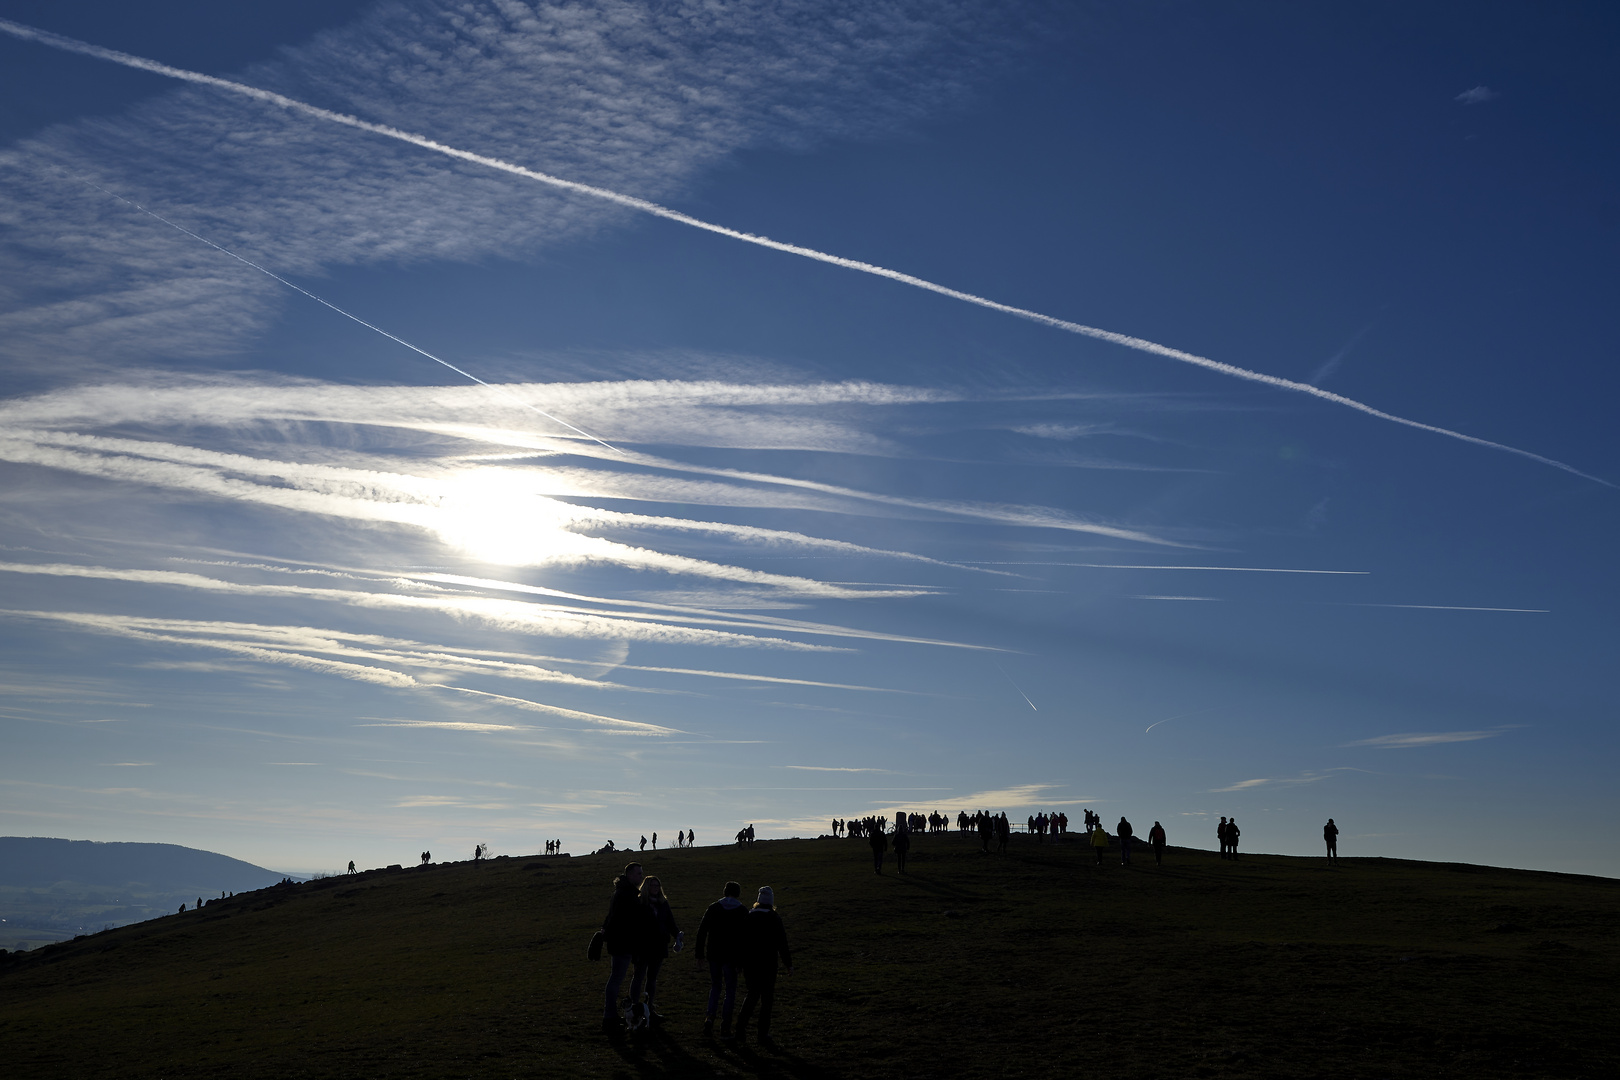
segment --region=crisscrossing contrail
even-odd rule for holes
[[[1265,374],[1140,338],[1050,316],[952,288],[895,270],[752,234],[696,218],[651,201],[544,173],[505,161],[442,144],[424,136],[323,108],[246,84],[180,68],[0,18],[0,30],[28,41],[201,85],[210,86],[338,124],[400,141],[434,152],[533,180],[565,191],[609,202],[736,240],[887,279],[1060,330],[1185,363],[1239,379],[1307,395],[1396,424],[1519,456],[1612,488],[1618,485],[1552,458],[1498,442],[1399,416],[1308,383]]]
[[[572,431],[616,453],[624,453],[600,438],[518,397],[499,385],[493,384],[361,318],[262,266],[170,220],[142,205],[88,181],[81,181],[89,186],[263,274],[335,312],[439,364],[479,385],[494,391],[521,407]]]

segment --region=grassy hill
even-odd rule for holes
[[[142,921],[176,911],[180,903],[194,905],[199,898],[265,887],[280,880],[283,875],[221,854],[169,844],[141,843],[107,843],[36,837],[0,837],[0,948],[11,950],[34,947],[103,928]]]
[[[1059,845],[1017,836],[1008,855],[980,855],[972,838],[921,837],[908,875],[875,876],[861,841],[788,841],[650,854],[642,861],[663,879],[688,932],[726,878],[775,886],[798,966],[779,986],[778,1052],[708,1042],[698,1032],[706,986],[687,954],[670,959],[659,999],[668,1023],[645,1039],[612,1043],[597,1030],[606,966],[583,957],[623,857],[520,858],[385,871],[263,890],[188,912],[0,959],[0,1050],[10,1077],[498,1077],[683,1076],[852,1077],[1613,1077],[1620,1073],[1620,881],[1554,874],[1376,859],[1317,860],[1248,854],[1235,865],[1209,853],[1171,849],[1161,870],[1139,852],[1136,867],[1095,866],[1077,841]]]

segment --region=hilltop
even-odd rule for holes
[[[171,844],[103,842],[36,837],[0,837],[0,948],[15,949],[65,939],[87,931],[141,921],[176,911],[180,903],[194,905],[197,899],[262,888],[280,881],[283,875],[225,855]]]
[[[698,1032],[706,983],[685,955],[668,962],[660,1004],[669,1021],[645,1041],[612,1045],[596,1028],[606,967],[583,956],[623,856],[510,858],[367,873],[270,888],[188,912],[56,945],[0,962],[0,1042],[16,1077],[397,1077],[764,1076],[790,1078],[1067,1076],[1116,1077],[1593,1077],[1620,1075],[1620,881],[1557,874],[1379,859],[1323,860],[1249,854],[1235,864],[1208,853],[1171,848],[1163,867],[1095,865],[1081,846],[1016,837],[1007,855],[981,855],[973,838],[920,836],[908,876],[873,874],[862,842],[824,839],[649,853],[642,861],[663,879],[688,932],[725,879],[775,887],[799,969],[780,983],[777,1053],[707,1042]]]

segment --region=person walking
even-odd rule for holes
[[[1338,857],[1337,852],[1337,837],[1340,832],[1333,819],[1329,818],[1324,828],[1324,837],[1328,860],[1336,862]]]
[[[874,825],[870,831],[868,840],[872,853],[875,873],[881,874],[885,854],[889,845],[889,839],[883,829]]]
[[[621,1031],[621,1021],[618,1010],[618,999],[623,979],[633,960],[637,943],[641,936],[646,915],[639,899],[639,889],[645,874],[640,863],[630,863],[614,881],[612,898],[601,928],[605,937],[604,947],[610,958],[610,974],[605,990],[603,1025],[609,1031]]]
[[[642,1018],[648,1025],[663,1018],[655,1009],[658,976],[672,945],[678,953],[685,942],[658,876],[645,876],[640,891],[640,900],[650,917],[644,921],[642,940],[635,959],[636,973],[632,983],[631,1000],[637,1000],[638,983],[644,984],[644,993]]]
[[[1227,826],[1227,844],[1231,859],[1235,861],[1239,859],[1238,851],[1239,839],[1241,834],[1234,817],[1229,820]]]
[[[898,824],[893,839],[893,847],[897,869],[902,874],[906,873],[906,860],[911,844],[909,829],[901,827]]]
[[[1162,858],[1166,842],[1166,833],[1160,822],[1156,820],[1148,835],[1149,842],[1152,848],[1156,865],[1162,865]]]
[[[1105,852],[1109,842],[1108,836],[1099,820],[1096,824],[1091,834],[1091,844],[1094,849],[1096,864],[1102,865]]]
[[[770,886],[760,887],[756,902],[744,920],[746,994],[733,1037],[741,1038],[756,1006],[760,1009],[756,1035],[761,1044],[770,1045],[770,1031],[779,958],[788,975],[792,975],[793,967],[783,924],[774,904],[774,892]]]
[[[749,911],[740,900],[741,884],[729,880],[723,887],[723,896],[708,907],[700,921],[695,942],[695,958],[701,968],[706,962],[711,981],[703,1032],[706,1036],[712,1034],[714,1020],[723,995],[721,1038],[732,1037],[732,1023],[738,975],[745,955],[744,923]]]
[[[1121,853],[1121,864],[1127,866],[1131,865],[1131,846],[1134,835],[1134,831],[1130,822],[1122,815],[1117,826],[1116,831],[1120,841]]]

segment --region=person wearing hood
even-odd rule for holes
[[[639,945],[646,936],[646,924],[650,918],[640,900],[639,891],[644,875],[643,866],[638,863],[630,863],[614,881],[609,909],[602,925],[605,949],[611,960],[610,976],[605,989],[604,1027],[616,1031],[621,1023],[618,1008],[618,999],[621,986]]]
[[[794,971],[782,921],[774,906],[774,893],[770,886],[759,889],[757,901],[744,920],[745,966],[747,992],[734,1034],[740,1038],[757,1004],[760,1011],[757,1032],[761,1044],[770,1044],[770,1030],[779,957],[789,976]]]
[[[749,912],[740,900],[741,885],[733,880],[724,884],[723,896],[708,907],[700,920],[695,943],[695,959],[700,968],[707,962],[710,978],[710,987],[703,1033],[709,1036],[723,993],[722,1038],[730,1038],[738,974],[745,957],[744,922]]]

